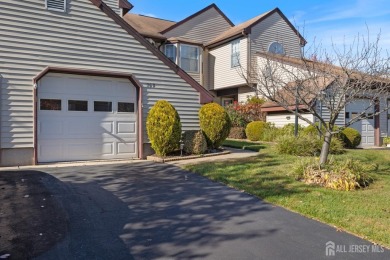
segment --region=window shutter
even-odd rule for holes
[[[66,11],[66,0],[46,0],[46,7],[48,10],[64,12]]]

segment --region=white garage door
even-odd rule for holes
[[[292,113],[268,113],[266,117],[266,121],[270,123],[272,123],[277,127],[282,127],[285,125],[290,124],[294,124],[295,122],[295,115]],[[312,122],[314,121],[313,116],[312,114],[302,114],[302,116]],[[305,121],[299,118],[298,120],[298,124],[306,127],[310,124]]]
[[[360,146],[361,147],[371,147],[375,145],[375,136],[374,117],[369,115],[374,112],[374,108],[372,106],[367,112],[369,119],[364,119],[355,123],[351,126],[360,132],[362,136],[362,140]],[[347,105],[346,110],[347,115],[346,116],[346,121],[353,119],[357,115],[364,111],[370,105],[370,101],[367,99],[361,99],[354,101],[356,102]]]
[[[45,162],[128,158],[137,157],[137,119],[136,88],[126,79],[67,75],[63,74],[49,74],[39,81],[37,91],[38,95],[37,122],[38,162]]]

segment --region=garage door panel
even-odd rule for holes
[[[367,147],[374,146],[375,142],[375,136],[374,119],[363,119],[351,125],[351,127],[355,129],[361,133],[362,138],[359,147]],[[359,114],[363,112],[366,108],[370,106],[370,101],[367,99],[361,99],[347,105],[346,110],[349,114],[351,118],[348,120],[352,119],[354,114]],[[372,113],[373,111],[373,107],[372,107],[365,112],[368,113]]]
[[[50,137],[55,137],[63,135],[63,122],[59,121],[44,120],[40,120],[38,123],[38,134],[43,135]]]
[[[134,134],[136,130],[135,123],[129,122],[117,122],[117,133],[120,134]]]
[[[135,153],[136,149],[136,143],[117,143],[117,148],[118,154],[130,154]]]
[[[88,157],[95,158],[97,157],[95,156],[106,155],[114,155],[114,145],[112,142],[100,143],[102,142],[96,143],[82,142],[78,142],[76,143],[70,143],[66,145],[66,151],[69,156],[73,156],[79,158],[83,157],[84,158]]]
[[[62,111],[38,111],[38,162],[102,159],[130,158],[137,157],[137,142],[138,138],[137,131],[137,114],[118,112],[118,102],[130,102],[136,104],[136,91],[129,81],[110,79],[105,78],[101,80],[95,77],[91,80],[87,77],[77,76],[73,78],[69,75],[48,75],[38,84],[38,99],[48,97],[62,100]],[[68,111],[68,100],[81,100],[88,101],[88,111]],[[112,112],[100,112],[94,111],[94,101],[105,101],[112,102]]]
[[[52,141],[54,142],[47,142],[39,145],[38,148],[38,157],[41,158],[47,158],[47,160],[58,161],[56,160],[61,160],[61,159],[64,155],[63,153],[64,149],[63,144],[60,142]]]

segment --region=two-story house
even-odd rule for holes
[[[215,95],[215,101],[222,104],[229,104],[235,101],[246,101],[248,97],[253,96],[255,88],[250,87],[256,83],[251,81],[249,74],[250,70],[256,68],[256,52],[262,51],[287,55],[293,57],[301,57],[301,48],[307,43],[298,31],[278,8],[269,11],[235,26],[229,19],[216,5],[212,4],[201,10],[178,22],[169,21],[157,18],[129,13],[124,16],[125,20],[167,56],[203,86]]]
[[[278,8],[266,12],[235,26],[229,19],[216,5],[212,4],[201,10],[178,22],[170,21],[129,13],[124,16],[125,20],[136,29],[157,48],[215,96],[214,101],[224,105],[230,104],[235,101],[244,102],[250,97],[256,95],[258,85],[256,79],[251,77],[264,63],[264,55],[285,57],[294,62],[291,63],[292,68],[303,59],[302,48],[307,42],[298,31]],[[367,147],[381,144],[381,138],[390,134],[390,130],[387,113],[383,113],[379,116],[358,122],[353,125],[362,135],[362,145]],[[267,121],[273,123],[277,126],[282,126],[294,121],[292,114],[268,101],[263,107],[263,111],[267,113]],[[337,119],[337,125],[344,126],[351,116],[364,110],[370,100],[362,99],[344,108]],[[317,120],[312,114],[308,113],[303,116],[313,122]],[[321,108],[323,115],[327,113],[326,108]],[[305,121],[300,120],[299,124],[308,125]],[[381,106],[386,103],[388,101],[382,101]]]

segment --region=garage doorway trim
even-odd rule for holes
[[[138,157],[143,159],[143,133],[142,110],[142,85],[139,81],[134,75],[130,74],[114,72],[110,71],[94,70],[83,69],[62,67],[51,66],[47,66],[33,78],[33,86],[34,126],[34,162],[35,166],[38,162],[37,139],[37,108],[38,104],[37,99],[37,85],[40,79],[42,79],[46,74],[51,73],[57,73],[78,75],[91,76],[107,77],[116,78],[124,78],[129,80],[133,84],[136,89],[137,96],[138,116],[137,114],[138,128],[138,139],[137,137],[138,145]]]

